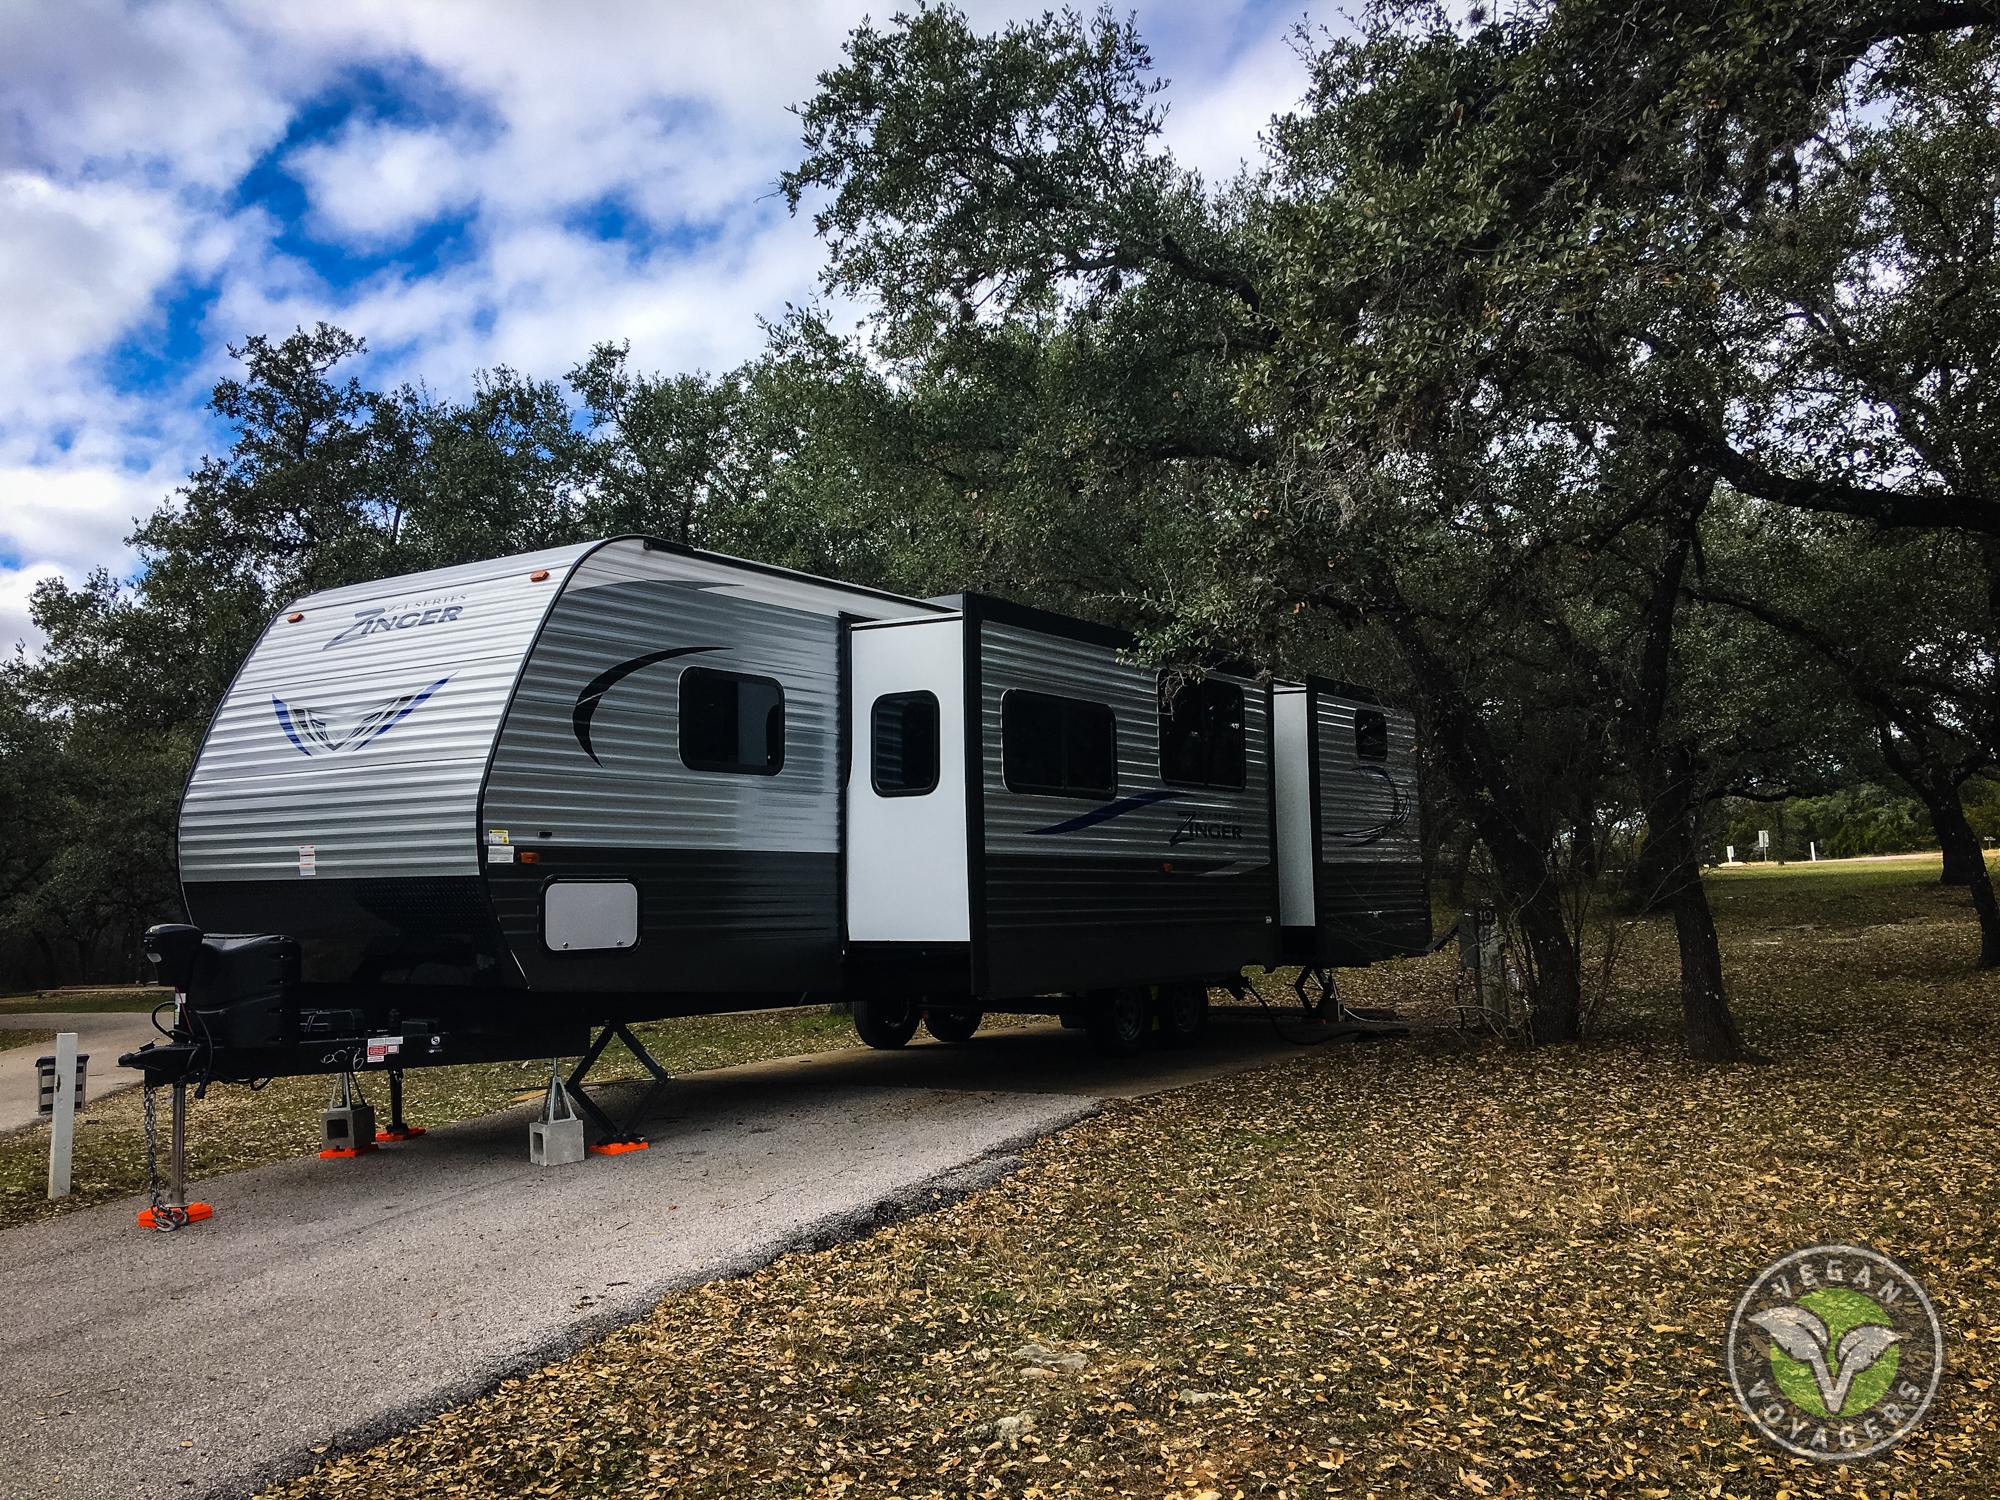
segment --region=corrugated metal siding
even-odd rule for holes
[[[1167,787],[1159,772],[1157,672],[1119,662],[1112,648],[989,621],[980,625],[985,912],[989,988],[999,994],[1169,976],[1179,969],[1222,971],[1260,960],[1266,934],[1275,934],[1275,885],[1270,832],[1270,733],[1263,689],[1244,681],[1246,786],[1242,789]],[[1090,800],[1015,794],[1004,785],[1002,698],[1018,688],[1108,703],[1116,715],[1119,798],[1165,790],[1173,796],[1082,829],[1060,834],[1037,833],[1093,810]],[[1232,838],[1187,837],[1189,817],[1240,829]]]
[[[1315,694],[1319,772],[1321,859],[1331,863],[1372,865],[1421,861],[1414,719],[1405,711],[1346,701],[1321,691]],[[1388,727],[1388,755],[1382,760],[1363,760],[1356,752],[1356,715],[1364,709],[1383,713]]]
[[[300,881],[300,846],[315,848],[317,880],[476,874],[479,865],[475,822],[480,780],[518,670],[539,624],[583,545],[418,574],[313,595],[280,612],[238,675],[200,752],[181,810],[180,856],[183,881]],[[361,634],[355,627],[376,618],[401,624]],[[544,583],[528,579],[538,568],[551,571]]]
[[[506,829],[516,845],[542,851],[538,866],[489,864],[486,877],[502,927],[533,984],[550,988],[776,990],[836,984],[839,958],[839,729],[840,615],[904,617],[928,606],[620,540],[580,563],[546,625],[508,716],[485,792],[483,827]],[[775,776],[695,771],[682,763],[679,737],[681,676],[693,666],[775,679],[784,693],[784,758]],[[545,954],[541,942],[541,882],[563,874],[627,877],[640,887],[641,937],[631,950],[578,957]],[[657,652],[699,649],[638,668],[601,693],[589,725],[592,756],[580,743],[575,722],[580,699],[606,670]]]
[[[1358,964],[1426,950],[1432,921],[1422,862],[1414,719],[1406,712],[1347,700],[1321,688],[1313,693],[1320,804],[1320,856],[1315,872],[1315,907],[1319,957],[1335,964]],[[1363,711],[1383,712],[1387,728],[1386,757],[1363,760],[1356,751],[1356,718]]]
[[[619,542],[599,551],[579,568],[546,626],[507,721],[486,792],[484,822],[528,837],[547,827],[560,845],[837,852],[838,800],[835,777],[838,609],[798,595],[788,607],[744,586],[745,574],[717,570],[705,561]],[[782,771],[772,776],[696,772],[682,764],[677,733],[681,673],[691,666],[775,678],[784,691],[785,752]],[[604,694],[589,727],[596,761],[580,745],[573,722],[579,696],[607,668],[659,650],[712,647],[635,671]]]

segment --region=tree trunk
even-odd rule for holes
[[[1968,887],[1981,929],[1979,968],[2000,968],[2000,908],[1979,842],[1966,817],[1956,788],[1940,788],[1936,798],[1924,798],[1950,868],[1956,854],[1958,866],[1968,874],[1962,883]]]
[[[1476,837],[1473,828],[1468,824],[1460,827],[1455,837],[1447,888],[1447,906],[1453,914],[1464,910],[1465,895]]]
[[[1943,852],[1943,864],[1940,883],[1945,885],[1971,887],[1985,866],[1975,836],[1969,849],[1960,841],[1946,839],[1940,827],[1938,831]],[[1937,819],[1933,816],[1934,828]]]
[[[1965,815],[1958,782],[1928,744],[1912,736],[1900,742],[1886,727],[1878,726],[1878,743],[1887,766],[1915,792],[1928,812],[1948,864],[1955,860],[1968,874],[1967,884],[1981,929],[1979,968],[2000,968],[2000,909],[1978,839]]]
[[[1692,758],[1684,743],[1660,750],[1648,814],[1649,846],[1657,843],[1658,904],[1672,912],[1680,957],[1680,986],[1684,1044],[1690,1057],[1705,1062],[1737,1061],[1748,1055],[1735,1025],[1728,1000],[1716,928],[1701,877],[1695,835],[1695,806]]]
[[[1557,884],[1550,880],[1530,892],[1514,911],[1534,967],[1529,1033],[1538,1044],[1550,1044],[1576,1041],[1581,1033],[1581,980],[1578,953],[1570,932]]]

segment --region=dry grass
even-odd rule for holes
[[[1745,1030],[1772,1063],[1702,1070],[1673,1055],[1671,933],[1649,924],[1629,940],[1606,1036],[1576,1048],[1524,1053],[1443,1033],[1369,1046],[1320,1049],[1270,1069],[1119,1106],[1036,1147],[1020,1173],[964,1201],[857,1242],[670,1297],[645,1321],[372,1450],[335,1459],[277,1493],[294,1500],[380,1496],[1209,1495],[1986,1496],[2000,1489],[2000,1298],[1994,1263],[2000,1239],[2000,1069],[1993,978],[1974,975],[1963,897],[1881,867],[1730,876],[1716,887]],[[1923,1429],[1886,1458],[1843,1469],[1782,1456],[1750,1437],[1723,1384],[1721,1336],[1733,1300],[1758,1268],[1788,1249],[1823,1240],[1854,1240],[1895,1255],[1927,1282],[1948,1332],[1946,1384]],[[1442,959],[1350,977],[1357,1002],[1436,1008]]]

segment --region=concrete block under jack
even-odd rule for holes
[[[371,1106],[357,1098],[349,1103],[328,1108],[322,1113],[323,1155],[330,1153],[347,1154],[374,1149],[376,1128],[374,1112]]]
[[[580,1163],[586,1158],[584,1122],[579,1118],[572,1116],[568,1118],[531,1122],[529,1129],[529,1160],[539,1166],[553,1166]]]

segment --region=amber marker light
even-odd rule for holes
[[[293,612],[287,618],[289,623],[300,623],[305,617],[302,612]]]
[[[548,569],[538,569],[530,574],[530,581],[535,582],[539,582],[546,581],[550,575]]]
[[[522,864],[535,864],[539,862],[539,853],[531,851],[522,851],[519,855],[519,859]]]

